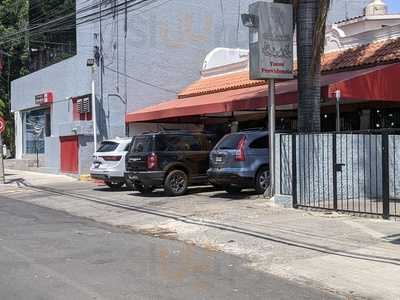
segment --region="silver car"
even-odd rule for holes
[[[109,186],[110,188],[115,189],[121,188],[125,183],[125,179],[124,175],[125,171],[125,157],[129,150],[132,138],[118,138],[116,139],[103,141],[98,149],[93,156],[93,161],[92,165],[90,169],[90,174],[92,178],[97,179],[104,180],[105,184]]]
[[[238,193],[244,188],[253,188],[259,193],[263,193],[268,187],[270,183],[269,170],[268,135],[267,131],[244,131],[226,135],[214,148],[210,154],[210,168],[208,171],[208,177],[211,184],[224,189],[229,193]]]

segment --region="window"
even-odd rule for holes
[[[50,137],[51,135],[51,116],[50,111],[47,111],[45,114],[45,135],[46,137]]]
[[[249,148],[254,149],[265,149],[269,148],[269,142],[268,137],[267,135],[260,138],[258,138],[252,142],[249,146]]]
[[[243,136],[242,134],[233,134],[231,135],[226,135],[220,142],[217,147],[217,149],[224,150],[235,150],[237,147],[239,142]]]
[[[46,133],[51,133],[47,126],[51,127],[50,126],[50,120],[47,123],[47,119],[50,119],[50,112],[49,109],[39,109],[25,112],[24,123],[24,146],[26,154],[33,154],[37,153],[42,154],[45,152],[45,142],[44,138]]]
[[[131,153],[137,153],[150,152],[152,149],[152,136],[140,136],[142,137],[137,137],[135,138],[131,148]]]
[[[119,144],[114,142],[102,142],[101,145],[97,151],[98,152],[111,152],[117,149],[117,148]]]
[[[202,151],[200,140],[198,136],[186,135],[161,135],[157,137],[156,147],[157,151]]]
[[[123,151],[125,151],[129,152],[130,148],[130,143],[126,145]]]
[[[202,147],[204,151],[208,151],[212,150],[218,141],[217,136],[215,135],[202,135],[204,136],[200,136],[200,137],[202,141],[203,146]]]
[[[85,96],[74,98],[72,99],[73,111],[73,120],[76,121],[91,121],[92,119],[91,106],[91,98],[90,94]]]

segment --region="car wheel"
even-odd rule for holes
[[[135,182],[134,185],[134,190],[136,190],[143,194],[148,194],[154,191],[154,188],[152,187],[146,186],[144,185],[140,182]]]
[[[241,192],[242,190],[242,188],[241,187],[233,186],[227,186],[226,188],[225,186],[225,191],[230,194],[237,194]]]
[[[134,185],[131,181],[127,180],[125,183],[126,187],[130,190],[134,190]]]
[[[270,173],[268,168],[266,167],[262,167],[258,172],[256,177],[255,184],[255,188],[258,194],[263,194],[267,189],[270,185]]]
[[[224,186],[220,184],[212,183],[210,183],[214,188],[219,190],[224,189]]]
[[[183,195],[187,192],[188,184],[188,178],[187,174],[183,171],[179,170],[172,170],[167,176],[165,180],[164,187],[164,189],[167,195],[172,196],[179,196]]]
[[[118,182],[120,183],[110,182],[108,181],[104,183],[106,184],[106,185],[112,189],[115,190],[121,189],[124,184],[125,183]]]

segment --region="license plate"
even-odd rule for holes
[[[216,162],[222,162],[223,160],[223,158],[219,156],[216,157]]]

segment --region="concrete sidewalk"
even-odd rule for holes
[[[164,197],[161,191],[145,196],[127,190],[114,192],[105,187],[86,182],[80,182],[68,177],[9,170],[7,178],[11,182],[5,186],[0,187],[0,200],[2,195],[15,199],[29,202],[89,218],[116,226],[120,226],[151,235],[180,240],[206,248],[225,252],[247,258],[250,267],[340,294],[351,298],[400,299],[400,223],[378,219],[370,219],[332,213],[324,213],[280,208],[259,196],[249,193],[244,193],[236,197],[231,197],[224,192],[205,187],[192,188],[187,196],[172,198]],[[129,210],[118,207],[113,207],[88,201],[94,199],[125,205]],[[46,190],[31,187],[41,187]]]

